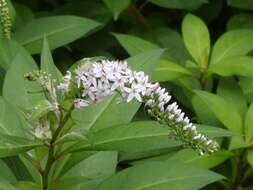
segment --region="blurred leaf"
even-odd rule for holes
[[[151,2],[159,6],[167,8],[175,9],[179,9],[194,10],[198,8],[203,4],[208,3],[208,1],[206,0],[190,0],[192,1],[184,0],[148,0]]]
[[[238,8],[250,10],[253,10],[253,1],[251,0],[226,0],[228,1],[228,5]]]
[[[207,66],[209,57],[210,49],[210,38],[208,29],[204,22],[199,18],[191,14],[187,14],[184,19],[182,25],[183,38],[187,49],[190,53],[196,62],[200,67],[201,69],[205,69]]]
[[[168,186],[170,190],[193,190],[198,189],[208,184],[223,178],[222,176],[207,170],[178,162],[170,161],[165,162],[150,162],[138,165],[124,170],[109,178],[99,185],[95,190],[105,190],[103,189],[117,190],[121,189],[122,190],[145,189],[150,189],[168,190]]]
[[[162,59],[161,59],[157,65],[154,72],[152,76],[152,79],[156,81],[172,81],[182,77],[189,76],[193,75],[192,74],[190,71],[183,67],[178,64],[172,62],[168,60]]]
[[[0,190],[20,190],[16,188],[12,185],[12,184],[6,181],[0,181]]]
[[[43,42],[43,44],[41,56],[41,70],[42,70],[52,75],[52,79],[55,79],[57,86],[60,83],[61,79],[61,78],[58,73],[60,73],[59,72],[54,64],[53,58],[51,54],[50,48],[46,37],[44,37]]]
[[[119,42],[129,54],[129,55],[133,56],[137,54],[142,53],[148,50],[160,49],[158,48],[160,47],[150,42],[135,36],[128,35],[124,34],[115,34],[115,33],[113,34]]]
[[[20,190],[40,190],[40,186],[39,185],[32,182],[24,181],[19,181],[17,185]]]
[[[25,135],[24,131],[25,127],[27,127],[22,119],[22,116],[14,106],[9,103],[4,98],[0,97],[0,133],[2,133],[10,135],[24,136]]]
[[[54,49],[67,44],[81,37],[86,35],[99,26],[99,23],[89,19],[75,16],[53,16],[51,17],[45,17],[33,20],[27,24],[23,27],[16,31],[14,38],[16,40],[22,45],[26,47],[27,50],[33,54],[41,52],[43,37],[46,36],[51,46],[50,48]]]
[[[4,157],[16,155],[22,153],[39,146],[42,146],[43,144],[44,143],[33,140],[26,139],[21,137],[13,136],[8,135],[0,134],[0,157]]]
[[[237,56],[235,57],[228,57],[223,59],[217,64],[211,64],[208,70],[208,72],[218,74],[222,76],[229,76],[236,75],[248,77],[252,78],[253,76],[253,58],[252,58],[248,56]]]
[[[227,137],[240,135],[236,133],[225,129],[214,126],[211,126],[203,124],[196,124],[198,128],[198,131],[204,134],[210,138],[214,138]]]
[[[243,119],[245,114],[247,110],[247,102],[246,98],[243,93],[240,87],[236,81],[232,78],[225,78],[220,80],[217,90],[217,94],[222,97],[228,102],[235,107]]]
[[[103,1],[109,9],[110,9],[114,16],[114,20],[117,20],[121,12],[126,9],[131,2],[131,0],[123,0],[119,1],[111,0],[103,0]]]
[[[251,78],[241,77],[240,78],[239,84],[244,93],[246,97],[248,102],[253,102],[253,80]]]
[[[233,131],[241,133],[242,131],[242,121],[241,117],[238,113],[236,109],[224,99],[223,98],[208,92],[198,90],[194,90],[195,94],[205,102],[205,104],[215,115],[227,128]],[[228,111],[229,109],[229,113]]]
[[[247,159],[251,166],[252,168],[253,166],[253,150],[248,150],[247,153]]]
[[[165,48],[166,48],[166,50],[163,56],[171,60],[176,63],[179,63],[183,65],[185,64],[186,60],[188,60],[191,58],[188,52],[185,47],[183,40],[180,34],[176,31],[169,28],[163,27],[159,28],[155,28],[150,31],[151,34],[150,34],[156,43],[159,44],[160,47]]]
[[[41,87],[36,82],[32,82],[25,80],[24,75],[31,71],[36,70],[38,69],[32,58],[27,56],[28,55],[21,54],[17,54],[12,63],[11,66],[6,75],[3,88],[3,97],[8,101],[22,109],[28,109],[30,108],[40,100],[44,98],[42,93],[35,93],[33,92],[41,91]]]
[[[16,3],[15,1],[15,6],[14,4],[17,13],[16,22],[15,30],[22,27],[29,22],[34,19],[34,15],[32,11],[29,7],[22,4]]]
[[[111,127],[106,128],[98,131],[94,133],[90,134],[88,141],[81,142],[73,146],[73,150],[113,150],[129,152],[145,151],[154,149],[167,148],[175,147],[180,145],[180,143],[174,140],[168,139],[168,128],[165,127],[156,122],[148,122],[134,122],[127,125]]]
[[[2,160],[0,160],[0,168],[1,172],[0,177],[0,181],[5,180],[11,183],[16,183],[17,181],[16,177],[15,176],[11,170],[6,163]]]
[[[179,151],[175,154],[169,158],[169,160],[173,161],[180,161],[184,163],[188,163],[193,164],[196,166],[207,168],[211,168],[216,166],[220,164],[232,156],[233,154],[228,151],[221,150],[212,154],[211,155],[207,154],[200,156],[196,151],[189,149],[185,149]]]
[[[111,20],[112,17],[111,12],[101,0],[84,1],[82,0],[75,0],[74,4],[72,1],[63,2],[65,3],[60,6],[57,6],[55,10],[54,9],[53,14],[62,15],[73,15],[77,16],[86,17],[97,21],[102,23],[106,23]]]
[[[241,29],[253,29],[253,15],[251,14],[246,13],[243,13],[236,15],[231,18],[228,22],[227,24],[227,28],[228,30]]]
[[[253,48],[253,38],[252,34],[253,30],[247,29],[240,29],[238,30],[234,30],[224,33],[216,42],[213,48],[213,50],[211,58],[211,62],[212,64],[216,64],[223,60],[225,58],[229,58],[229,57],[245,55],[250,52]]]
[[[246,142],[253,143],[253,103],[252,103],[249,108],[246,115],[245,120],[244,132],[245,136]]]

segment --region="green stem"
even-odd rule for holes
[[[64,127],[64,126],[68,120],[71,115],[72,112],[74,108],[73,104],[70,109],[68,111],[65,116],[60,119],[59,125],[54,134],[51,141],[50,140],[50,145],[49,149],[48,158],[44,172],[44,174],[42,178],[43,182],[43,190],[47,190],[48,186],[48,179],[50,171],[55,160],[54,152],[55,150],[55,146],[54,144],[57,139],[57,138]]]

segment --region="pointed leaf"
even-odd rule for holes
[[[204,69],[207,66],[209,57],[210,47],[210,38],[208,29],[204,22],[199,18],[191,14],[187,14],[184,19],[183,21],[182,28],[184,42],[188,51],[189,51],[192,56],[196,62],[200,67]]]
[[[240,56],[245,55],[250,52],[253,48],[253,38],[252,34],[253,30],[247,29],[241,29],[239,30],[234,30],[227,32],[220,37],[215,44],[213,48],[213,50],[211,58],[211,64],[216,64],[223,60],[223,59],[235,56]]]
[[[95,190],[143,190],[153,190],[157,189],[162,190],[168,190],[168,186],[170,190],[193,190],[198,189],[208,184],[223,178],[222,176],[213,172],[204,169],[174,161],[169,161],[165,162],[150,162],[138,165],[124,170],[109,178],[102,183]]]
[[[54,49],[67,44],[85,35],[86,35],[99,26],[99,23],[89,19],[81,17],[73,16],[53,16],[49,17],[44,17],[33,20],[27,24],[23,27],[16,31],[14,38],[16,40],[22,45],[25,46],[28,51],[32,53],[37,53],[41,52],[43,37],[46,36],[52,49]]]
[[[240,115],[235,108],[224,99],[223,98],[208,92],[197,90],[194,91],[196,95],[197,96],[203,100],[205,104],[214,114],[226,127],[233,131],[241,133],[242,131],[242,120]]]

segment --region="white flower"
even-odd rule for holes
[[[101,60],[94,63],[78,67],[75,73],[77,81],[76,82],[76,86],[80,89],[82,96],[74,100],[75,106],[80,108],[87,106],[91,103],[94,103],[102,100],[107,96],[111,95],[115,91],[119,92],[122,98],[129,102],[134,99],[140,102],[144,102],[148,113],[159,121],[166,123],[174,130],[176,139],[180,139],[188,145],[198,150],[201,154],[205,152],[212,152],[217,150],[218,145],[215,141],[207,139],[205,136],[197,132],[196,126],[191,123],[188,117],[185,117],[185,113],[179,108],[176,102],[171,102],[171,97],[165,88],[160,87],[158,83],[152,84],[149,80],[148,76],[142,71],[133,71],[128,67],[126,62],[118,61]],[[63,82],[60,87],[64,90],[66,90],[71,77],[70,73],[69,75],[64,77]]]
[[[74,106],[77,108],[81,108],[85,107],[89,105],[89,102],[87,100],[83,100],[83,99],[78,98],[74,100]]]
[[[57,88],[61,91],[65,93],[69,91],[69,89],[71,78],[71,72],[69,71],[67,71],[67,73],[63,78],[63,79],[62,83],[59,84]]]

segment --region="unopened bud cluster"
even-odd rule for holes
[[[214,141],[197,132],[196,126],[192,124],[175,102],[170,103],[171,97],[164,88],[161,88],[158,83],[153,83],[149,82],[149,77],[142,71],[137,72],[130,69],[125,61],[118,61],[100,60],[102,61],[97,61],[92,64],[82,64],[71,74],[70,72],[64,77],[63,82],[59,85],[58,89],[65,93],[68,92],[71,82],[79,90],[74,101],[74,104],[78,109],[100,101],[104,99],[104,97],[112,95],[116,91],[128,102],[134,99],[140,102],[145,103],[148,113],[162,123],[167,124],[170,128],[169,136],[175,139],[183,142],[185,146],[191,147],[199,151],[200,154],[206,153],[211,153],[218,150],[218,144]]]
[[[12,23],[9,10],[6,0],[0,0],[0,19],[2,27],[3,33],[8,40],[9,38],[10,40],[11,36]]]

